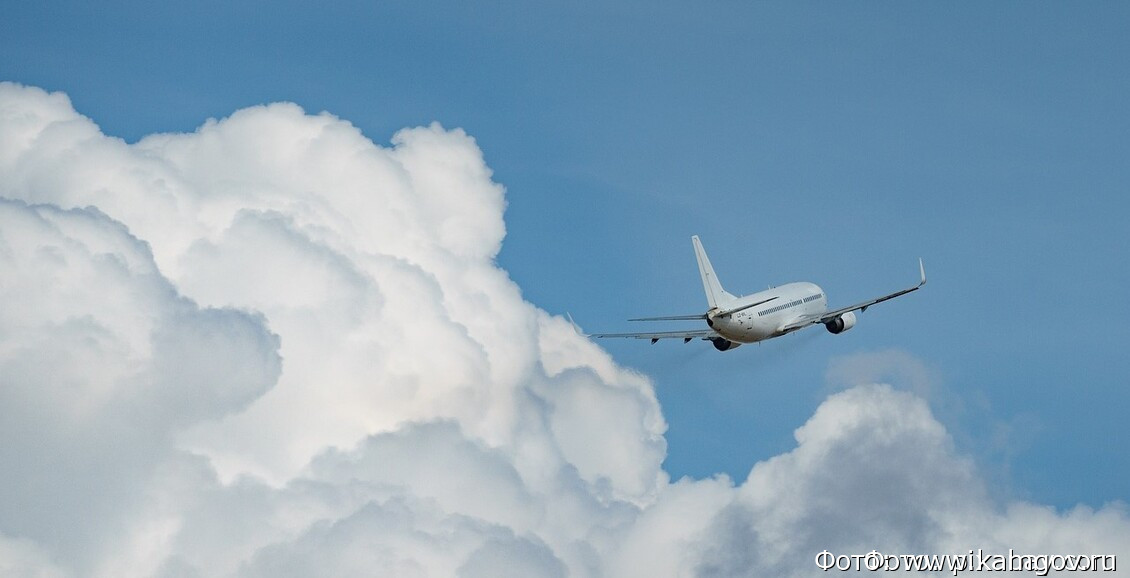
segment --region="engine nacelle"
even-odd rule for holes
[[[715,348],[720,351],[725,351],[734,349],[743,344],[725,339],[721,337],[716,337],[711,340]]]
[[[848,312],[826,323],[825,325],[828,331],[833,334],[839,334],[850,329],[856,325],[857,319],[854,312]]]

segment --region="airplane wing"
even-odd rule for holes
[[[699,338],[708,340],[719,336],[715,331],[708,329],[702,330],[678,331],[651,332],[649,333],[613,333],[593,334],[589,337],[600,338],[625,338],[648,339],[654,343],[661,339],[671,339],[678,338],[688,342],[693,339]]]
[[[683,315],[637,318],[629,319],[629,321],[653,321],[676,320],[706,320],[710,315],[719,316],[729,315],[776,300],[780,296],[775,296],[763,300],[723,310],[714,309],[707,313],[701,314]]]
[[[920,282],[915,286],[880,297],[824,313],[820,315],[806,316],[793,321],[781,327],[778,331],[785,333],[818,323],[823,324],[827,323],[846,313],[858,310],[862,312],[871,306],[917,290],[926,283],[926,276],[923,263],[920,258]]]

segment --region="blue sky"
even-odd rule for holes
[[[508,195],[507,235],[499,261],[534,304],[556,314],[569,311],[586,330],[620,330],[635,315],[693,313],[705,307],[688,237],[699,233],[726,287],[736,293],[801,279],[820,283],[835,305],[877,295],[914,282],[916,257],[924,257],[931,282],[924,291],[868,311],[854,331],[837,337],[815,331],[722,354],[701,343],[602,342],[618,361],[652,376],[668,423],[668,472],[701,478],[720,471],[742,480],[754,463],[793,447],[792,433],[830,392],[824,373],[840,355],[898,349],[921,361],[935,378],[927,398],[961,450],[975,456],[1000,493],[1064,507],[1127,499],[1128,327],[1122,293],[1130,281],[1126,260],[1130,65],[1129,8],[1119,3],[870,4],[578,2],[531,6],[509,3],[334,3],[209,2],[174,5],[9,2],[0,21],[0,79],[64,91],[106,133],[132,142],[152,132],[186,131],[245,106],[283,100],[347,119],[380,144],[400,128],[436,121],[472,134]]]

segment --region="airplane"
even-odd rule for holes
[[[754,343],[781,336],[817,324],[822,324],[830,333],[839,334],[851,329],[857,322],[856,311],[864,312],[871,306],[916,291],[927,282],[923,262],[919,259],[920,281],[917,285],[880,297],[829,311],[825,292],[814,283],[806,282],[791,283],[741,297],[734,296],[723,289],[697,235],[691,237],[709,308],[704,314],[637,318],[630,321],[705,320],[710,329],[633,333],[605,333],[589,335],[596,338],[625,338],[648,339],[654,344],[661,339],[683,339],[686,344],[695,338],[710,341],[718,351],[728,351],[745,344]]]

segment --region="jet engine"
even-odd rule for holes
[[[735,342],[725,339],[721,337],[716,337],[711,340],[715,348],[720,351],[725,351],[734,349],[740,346],[742,343]]]
[[[828,331],[833,334],[839,334],[850,329],[856,325],[857,319],[855,313],[850,311],[824,324]]]

